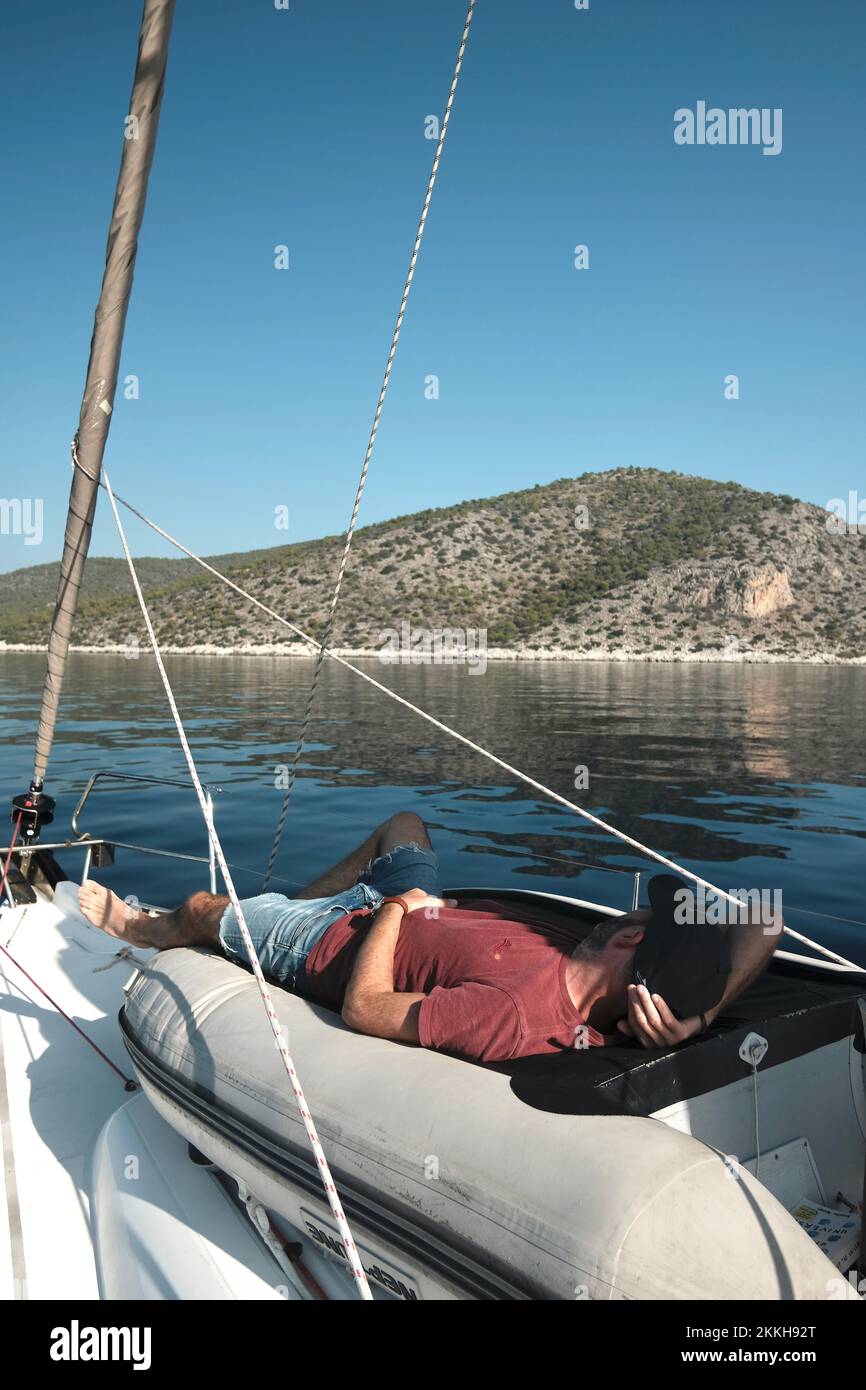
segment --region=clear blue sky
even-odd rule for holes
[[[625,464],[673,468],[821,501],[864,485],[863,68],[866,8],[859,0],[734,0],[594,1],[586,14],[564,0],[480,0],[362,513],[361,522]],[[264,0],[178,0],[161,127],[121,369],[140,376],[141,400],[117,402],[106,461],[116,487],[204,553],[280,543],[343,529],[349,511],[433,150],[423,133],[425,116],[442,111],[465,10],[462,0],[294,0],[286,14]],[[0,568],[44,562],[59,554],[68,483],[68,443],[76,424],[141,14],[138,0],[46,0],[6,7],[2,20],[2,273],[5,286],[0,494],[45,497],[44,545],[0,536]],[[673,112],[696,104],[783,108],[783,153],[773,158],[752,147],[679,147],[673,141]],[[93,553],[118,553],[112,525],[102,504]],[[139,553],[169,553],[136,524],[132,539]],[[274,244],[290,245],[291,270],[273,270]],[[724,374],[740,374],[741,400],[723,399]],[[591,270],[572,269],[577,242],[590,245]],[[272,525],[276,505],[290,507],[289,537]],[[440,376],[440,400],[424,399],[424,377]]]

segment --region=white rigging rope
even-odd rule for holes
[[[319,1171],[331,1211],[337,1224],[346,1254],[360,1297],[372,1301],[372,1293],[349,1226],[290,1052],[284,1031],[276,1015],[271,994],[265,979],[212,817],[212,812],[199,776],[165,668],[156,636],[128,545],[107,472],[103,469],[103,484],[107,492],[136,594],[191,778],[193,782],[208,833],[241,933],[277,1047],[280,1053]]]
[[[347,669],[391,699],[526,784],[642,854],[658,862],[742,910],[744,905],[741,901],[597,817],[579,805],[562,796],[421,708],[332,650],[326,650],[328,658]],[[191,550],[126,500],[117,495],[116,500],[157,534],[239,595],[316,649],[322,645],[295,624],[248,592]],[[861,968],[841,955],[801,934],[785,924],[783,932],[841,966],[860,972]],[[73,461],[78,468],[82,467],[76,456],[73,441]]]
[[[391,375],[395,355],[427,218],[468,38],[476,0],[469,0],[468,8],[448,96],[442,120],[424,200],[378,398],[333,592],[307,698],[301,729],[291,763],[277,826],[262,885],[263,893],[268,888],[281,842],[297,771],[304,750],[323,661],[331,639],[332,630],[359,510]]]

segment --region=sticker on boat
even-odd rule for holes
[[[382,1258],[356,1240],[357,1246],[367,1278],[405,1301],[417,1301],[420,1295],[418,1282],[403,1270],[397,1271],[394,1266],[388,1267]],[[305,1209],[299,1208],[306,1230],[323,1251],[340,1260],[346,1261],[346,1252],[337,1229],[317,1215]]]

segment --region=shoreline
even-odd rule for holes
[[[712,664],[865,666],[866,656],[844,657],[831,653],[791,656],[750,650],[733,652],[729,649],[711,648],[701,651],[673,648],[649,652],[635,652],[625,648],[493,648],[470,654],[469,658],[417,660],[409,652],[404,659],[383,661],[381,649],[335,647],[331,649],[334,656],[350,659],[375,660],[385,668],[396,666],[465,666],[474,672],[481,671],[487,662],[554,662],[565,664],[584,662],[604,662],[656,664]],[[318,653],[305,642],[283,644],[245,644],[223,647],[212,644],[197,644],[186,647],[167,645],[159,648],[164,655],[219,657],[279,657],[291,659],[311,660]],[[120,644],[106,644],[100,646],[70,645],[69,653],[93,655],[118,655],[135,660],[151,648]],[[48,645],[0,642],[0,653],[45,653]]]

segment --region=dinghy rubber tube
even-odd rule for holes
[[[770,1192],[743,1169],[735,1178],[721,1153],[649,1116],[552,1113],[522,1103],[507,1074],[441,1054],[353,1033],[331,1012],[274,986],[274,1008],[291,1035],[296,1063],[310,1081],[308,1098],[366,1266],[393,1271],[431,1298],[824,1300],[849,1296],[835,1268]],[[170,1125],[256,1194],[258,1200],[313,1240],[328,1239],[327,1215],[316,1187],[300,1119],[284,1086],[279,1057],[261,1036],[258,993],[252,977],[218,955],[183,949],[166,951],[132,980],[121,1023],[140,1080],[150,1100]]]

